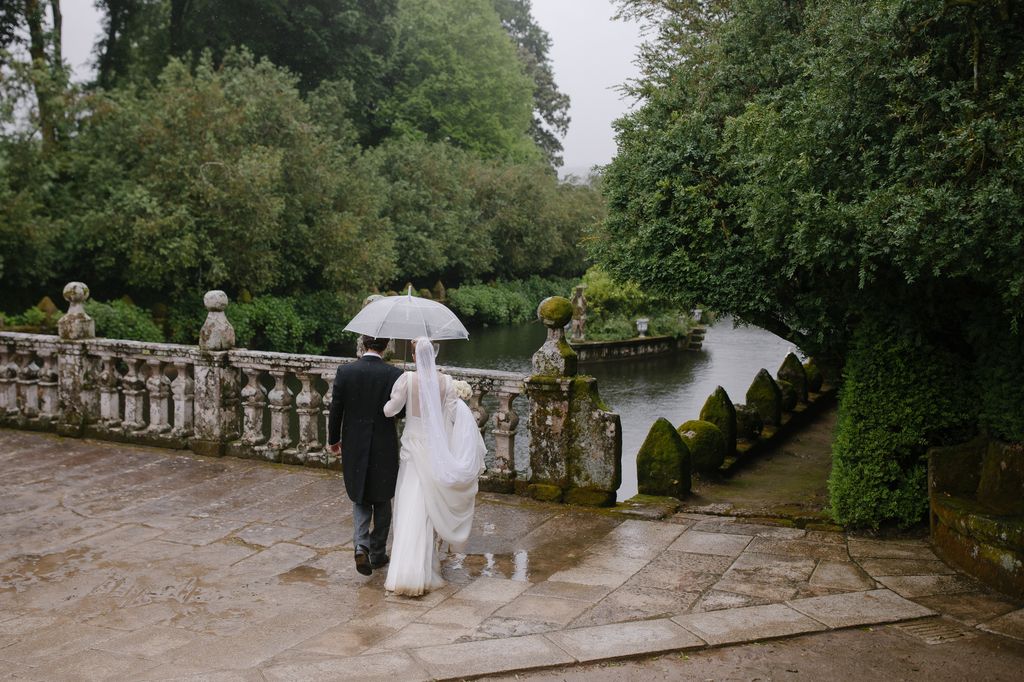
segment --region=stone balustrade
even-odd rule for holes
[[[228,301],[222,292],[209,292],[205,300],[209,313],[197,346],[93,338],[92,322],[81,307],[89,292],[82,283],[70,283],[64,292],[72,307],[60,324],[60,336],[0,332],[0,426],[51,431],[64,435],[192,450],[200,455],[227,455],[293,464],[340,469],[340,461],[325,446],[332,382],[338,366],[355,359],[234,349],[234,333],[224,313]],[[528,429],[561,428],[540,418],[527,384],[539,378],[515,373],[442,366],[444,372],[471,385],[472,397],[467,401],[491,447],[481,489],[532,494],[530,470],[517,472],[515,457],[517,436],[531,440],[530,468],[551,468],[552,459],[564,456],[565,444],[558,451],[534,451],[567,435],[520,433],[520,412],[530,414]],[[594,430],[605,432],[612,427],[611,442],[621,441],[617,416],[598,411],[593,413]],[[591,470],[583,463],[564,463],[556,468],[567,473],[559,484],[567,491],[575,487],[571,472]],[[617,479],[609,492],[613,501]],[[612,459],[621,458],[621,445]]]

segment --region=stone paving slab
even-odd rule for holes
[[[420,679],[482,675],[801,634],[805,632],[918,618],[938,612],[1009,637],[1020,637],[1022,605],[989,593],[940,562],[924,542],[881,540],[819,530],[809,531],[686,512],[660,522],[494,494],[480,494],[473,530],[464,554],[447,554],[441,563],[447,586],[418,599],[385,594],[383,570],[367,578],[355,572],[351,551],[351,507],[337,473],[232,459],[208,459],[182,453],[0,430],[0,537],[0,668],[7,674],[35,680],[86,679],[265,681],[283,679]]]
[[[701,638],[678,626],[668,619],[660,619],[582,628],[550,633],[547,637],[578,662],[586,662],[612,659],[625,656],[634,656],[703,647],[705,643]]]
[[[886,589],[875,590],[795,600],[787,602],[788,606],[832,628],[839,628],[899,621],[937,615],[932,610],[909,601]]]
[[[772,604],[697,614],[690,614],[676,617],[672,620],[712,645],[718,645],[774,638],[825,630],[825,625],[800,613],[794,609],[781,604]]]
[[[533,669],[575,663],[575,659],[542,635],[527,635],[529,636],[486,640],[413,650],[412,655],[420,661],[433,677],[444,679],[468,677],[502,672]]]

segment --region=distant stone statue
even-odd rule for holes
[[[584,292],[585,285],[576,285],[571,301],[573,309],[573,314],[571,326],[571,336],[573,341],[583,341],[585,337],[585,329],[587,304]]]

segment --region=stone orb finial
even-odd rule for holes
[[[551,296],[541,301],[537,310],[538,317],[543,323],[547,327],[551,329],[562,328],[572,319],[573,311],[572,303],[564,297],[560,296]]]
[[[228,305],[228,298],[225,292],[220,290],[211,290],[204,295],[204,304],[208,311],[207,318],[200,332],[199,339],[199,347],[205,350],[218,351],[229,350],[235,346],[235,333],[233,327],[224,312]]]
[[[204,296],[204,305],[208,311],[215,312],[222,312],[226,310],[229,301],[226,293],[221,290],[210,290]]]
[[[90,291],[87,285],[81,282],[74,281],[66,284],[63,290],[63,297],[71,304],[72,308],[76,305],[81,305],[90,297]]]

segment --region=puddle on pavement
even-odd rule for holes
[[[0,591],[8,591],[21,592],[36,584],[62,581],[76,576],[82,566],[95,560],[99,554],[94,550],[83,548],[76,548],[60,552],[40,555],[28,554],[14,557],[3,564],[0,580]]]
[[[279,580],[284,583],[300,583],[313,584],[326,587],[329,583],[329,573],[323,569],[307,565],[300,565],[278,576]]]

